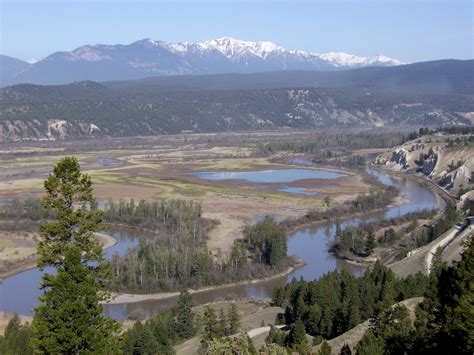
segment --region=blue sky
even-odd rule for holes
[[[81,0],[0,0],[1,24],[0,53],[26,60],[32,58],[41,59],[56,51],[68,51],[85,44],[103,43],[108,44],[126,44],[145,38],[169,41],[201,41],[226,36],[249,40],[268,40],[288,48],[319,52],[342,51],[359,55],[383,54],[407,62],[446,58],[473,59],[473,0],[392,0],[272,1],[268,0],[238,1],[223,0],[217,1],[154,1],[148,0],[126,1],[103,0],[99,1]]]

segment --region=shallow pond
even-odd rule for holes
[[[258,183],[257,189],[274,189],[278,191],[294,194],[307,195],[318,195],[317,191],[310,191],[307,187],[295,186],[275,186],[270,184],[292,183],[300,180],[323,179],[332,180],[348,176],[347,174],[323,170],[298,168],[292,168],[288,169],[279,169],[255,171],[220,172],[199,172],[190,174],[202,179],[215,181],[230,180],[239,180],[254,183]],[[329,189],[337,188],[337,185],[332,185],[317,183],[316,182],[310,187]]]
[[[222,172],[201,172],[193,173],[192,175],[199,177],[203,179],[216,181],[223,180],[242,180],[257,183],[284,183],[307,179],[335,179],[347,176],[347,174],[333,172],[329,171],[312,169],[303,169],[292,168],[288,169],[280,169],[256,171]]]

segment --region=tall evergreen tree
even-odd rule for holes
[[[367,255],[370,255],[372,253],[375,246],[375,235],[373,230],[371,228],[368,232],[367,236],[366,247],[366,251]]]
[[[298,318],[290,331],[288,336],[287,339],[287,346],[293,349],[297,350],[299,348],[298,347],[307,345],[307,341],[304,324],[302,320]]]
[[[131,330],[125,333],[122,348],[124,355],[153,355],[159,353],[164,354],[173,352],[162,351],[158,352],[158,349],[160,349],[160,345],[155,338],[152,332],[148,326],[144,326],[141,322],[136,322]]]
[[[370,331],[368,331],[357,345],[355,349],[357,355],[383,355],[384,353],[383,343]]]
[[[106,353],[113,352],[115,344],[114,332],[118,330],[118,325],[112,320],[103,316],[100,302],[109,300],[109,295],[104,288],[108,273],[108,263],[105,261],[100,243],[93,236],[98,229],[101,218],[100,212],[91,208],[95,202],[90,177],[81,173],[77,158],[67,157],[58,162],[44,184],[46,192],[43,202],[45,210],[53,216],[52,220],[40,226],[41,241],[38,246],[39,259],[38,264],[39,268],[53,267],[57,274],[44,274],[41,285],[44,293],[40,298],[40,303],[36,308],[32,327],[33,335],[32,344],[36,352],[45,353],[60,353],[99,352]]]
[[[194,335],[196,331],[195,322],[195,318],[194,313],[192,309],[193,303],[191,296],[187,290],[183,290],[180,294],[177,302],[176,311],[176,331],[180,338],[184,339],[188,339]]]
[[[231,303],[230,307],[229,308],[227,317],[228,319],[228,335],[236,334],[239,330],[240,326],[240,317],[238,313],[237,307],[235,303]]]
[[[217,316],[214,310],[214,309],[209,306],[206,306],[203,316],[204,332],[203,336],[202,343],[206,343],[211,340],[218,337],[219,328],[218,325],[218,321]]]
[[[227,331],[227,320],[225,312],[223,308],[221,308],[219,314],[218,327],[217,331],[217,335],[218,337],[222,337],[226,335]]]
[[[0,335],[0,354],[9,355],[14,355],[18,354],[27,355],[32,354],[32,350],[29,344],[31,333],[29,325],[21,325],[19,316],[15,314],[8,324],[4,332],[4,336]]]
[[[430,286],[424,300],[417,310],[417,319],[415,323],[415,350],[419,353],[445,353],[454,352],[458,354],[472,354],[474,349],[474,237],[472,234],[460,261],[449,267],[443,265],[434,269],[431,274]]]

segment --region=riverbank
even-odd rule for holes
[[[146,301],[171,299],[178,296],[180,292],[157,292],[159,293],[145,294],[126,294],[124,293],[116,294],[108,304],[119,304],[136,303]],[[285,271],[269,277],[251,280],[247,280],[221,285],[189,290],[190,294],[198,294],[198,293],[244,285],[249,285],[267,281],[281,277],[289,274],[298,268],[304,265],[304,263],[299,263],[301,264],[292,266]],[[390,208],[394,208],[410,202],[410,199],[404,195],[398,195],[393,199],[391,203],[384,207],[373,210],[369,212],[359,213],[348,215],[341,218],[341,222],[356,218],[360,218],[371,215],[378,212],[383,212]],[[298,225],[298,226],[287,230],[290,234],[308,227],[323,225],[327,223],[334,223],[330,220],[321,220]],[[359,265],[366,265],[374,262],[373,258],[369,258],[366,260],[351,260],[347,258],[337,258],[350,264]],[[392,171],[384,171],[391,176]]]
[[[19,264],[12,267],[5,271],[0,271],[0,282],[5,279],[12,276],[31,269],[36,268],[37,264],[37,254],[35,253],[29,258],[21,260]],[[100,232],[95,233],[96,237],[102,245],[103,249],[107,249],[113,246],[117,243],[117,240],[113,237],[105,233]]]
[[[370,169],[395,178],[410,180],[424,186],[432,192],[438,198],[442,199],[444,203],[452,203],[454,199],[453,196],[426,178],[412,174],[396,172],[389,169],[378,166],[370,165]],[[347,221],[357,218],[362,219],[378,213],[382,213],[387,211],[413,202],[405,195],[401,193],[393,199],[391,203],[382,208],[374,209],[368,212],[353,213],[339,218],[341,224]],[[332,252],[333,256],[346,263],[356,266],[367,266],[373,264],[379,258],[376,256],[363,257],[347,255],[343,256],[339,256]],[[326,219],[325,220],[313,221],[309,221],[287,229],[289,233],[294,233],[304,228],[323,226],[326,224],[334,223]],[[429,220],[432,221],[439,219],[444,213],[444,205],[439,204],[437,214]],[[392,246],[381,248],[379,248],[378,253],[379,255],[385,251],[390,251]]]
[[[236,282],[213,286],[205,287],[197,289],[190,289],[188,290],[190,294],[196,294],[209,291],[223,289],[238,286],[242,286],[260,283],[269,281],[283,277],[289,274],[295,270],[305,265],[304,260],[296,260],[293,265],[290,266],[285,270],[274,275],[263,278],[249,280],[245,280]],[[129,294],[123,293],[113,294],[111,300],[106,303],[108,304],[121,304],[132,303],[155,300],[162,300],[179,296],[180,292],[178,290],[174,292],[163,292],[148,294]]]

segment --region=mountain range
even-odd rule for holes
[[[218,74],[218,73],[249,73],[288,70],[306,70],[329,71],[375,66],[391,66],[403,64],[399,61],[382,55],[372,56],[358,56],[340,52],[318,53],[286,49],[271,42],[260,42],[244,41],[228,37],[202,42],[188,42],[174,43],[145,39],[126,45],[107,45],[101,44],[81,46],[70,52],[56,52],[33,64],[28,63],[8,56],[0,55],[0,86],[21,83],[52,84],[62,84],[77,81],[103,81],[136,79],[153,76]]]
[[[304,71],[285,71],[245,74],[185,75],[99,83],[90,81],[75,82],[65,85],[49,85],[21,84],[0,88],[0,141],[57,139],[165,134],[187,132],[210,132],[246,130],[349,128],[390,128],[450,125],[474,125],[474,60],[443,60],[389,67],[372,67],[326,72]]]

